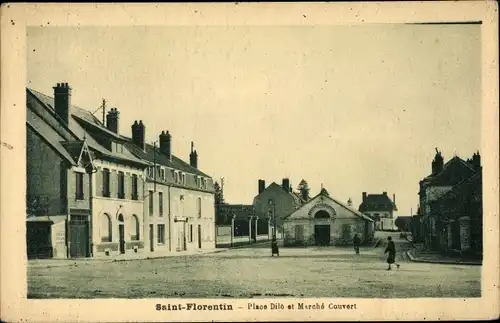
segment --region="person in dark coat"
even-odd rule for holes
[[[272,250],[272,256],[274,256],[276,254],[279,258],[279,250],[278,246],[275,235],[272,240],[272,246],[271,244]]]
[[[388,253],[387,264],[388,262],[388,269],[386,270],[391,270],[391,264],[396,264],[396,265],[399,270],[400,266],[400,265],[395,262],[396,252],[395,245],[390,236],[386,239],[388,239],[388,244],[385,250],[384,254],[387,253]]]
[[[354,238],[353,239],[354,251],[355,249],[356,254],[359,254],[359,250],[361,242],[361,240],[358,235],[359,234],[355,234]]]

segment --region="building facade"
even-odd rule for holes
[[[145,126],[140,120],[132,125],[132,137],[127,146],[138,158],[146,160],[151,164],[146,173],[144,212],[144,234],[146,238],[146,249],[152,252],[174,252],[199,249],[214,249],[216,237],[213,178],[198,169],[198,154],[194,147],[194,143],[191,142],[190,163],[185,162],[173,154],[172,145],[172,136],[167,130],[159,134],[158,145],[144,142],[145,134]]]
[[[145,128],[141,121],[132,124],[132,137],[121,136],[119,130],[119,111],[113,107],[106,115],[106,121],[97,119],[92,113],[71,104],[71,89],[67,83],[59,83],[54,88],[54,98],[27,88],[27,194],[27,253],[30,258],[54,257],[63,258],[114,256],[131,252],[179,251],[195,249],[215,248],[215,221],[213,183],[210,177],[198,169],[198,156],[192,144],[189,164],[172,155],[170,133],[161,132],[159,147],[145,143]]]
[[[284,219],[283,223],[284,229],[284,246],[328,246],[352,244],[352,239],[356,233],[364,243],[373,239],[374,231],[374,221],[366,215],[330,197],[326,189],[322,189],[319,194],[297,209]]]
[[[272,236],[276,235],[279,237],[283,230],[283,219],[304,204],[305,202],[298,194],[292,191],[289,179],[283,178],[281,186],[274,182],[266,187],[264,180],[258,180],[258,194],[253,201],[253,206],[255,213],[255,215],[261,223],[270,223],[270,231]]]
[[[389,199],[387,192],[383,192],[382,194],[367,194],[366,192],[362,192],[362,202],[357,210],[368,216],[375,221],[375,229],[383,231],[390,231],[397,230],[395,223],[395,216],[394,212],[398,211],[395,201],[395,194],[393,194],[393,200]]]
[[[436,150],[436,154],[432,163],[432,173],[420,181],[419,199],[420,201],[419,209],[420,223],[420,240],[429,248],[437,250],[440,248],[441,235],[439,225],[438,213],[432,211],[431,207],[433,203],[442,197],[460,183],[467,180],[480,171],[480,157],[479,153],[474,155],[471,159],[465,161],[459,157],[455,156],[445,163],[441,152]]]
[[[71,89],[67,83],[59,83],[54,88],[54,98],[27,88],[27,235],[28,257],[33,258],[45,257],[66,258],[89,257],[135,252],[143,246],[142,236],[136,234],[142,228],[142,198],[143,174],[147,164],[134,156],[123,145],[125,140],[104,127],[94,127],[88,120],[98,121],[90,112],[71,105]],[[39,250],[40,246],[45,246],[45,251]],[[107,175],[103,181],[104,171]]]

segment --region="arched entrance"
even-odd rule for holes
[[[315,245],[320,246],[326,246],[330,245],[331,226],[330,225],[330,215],[327,211],[323,210],[319,210],[314,214],[315,224],[314,228],[315,236]]]
[[[125,252],[125,233],[124,222],[124,218],[122,214],[119,214],[118,218],[119,230],[119,250],[121,254],[124,254]]]

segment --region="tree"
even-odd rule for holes
[[[408,220],[404,218],[399,217],[395,220],[394,224],[397,226],[400,231],[409,231],[409,222]]]
[[[214,188],[215,194],[214,199],[215,197],[215,204],[217,205],[226,203],[224,201],[223,191],[221,187],[217,181],[214,184]]]
[[[226,220],[222,211],[223,211],[220,205],[225,204],[224,199],[223,192],[222,188],[217,181],[214,184],[214,193],[215,207],[215,211],[216,221],[218,224],[227,222],[226,221]]]
[[[302,198],[306,201],[309,199],[309,189],[307,181],[306,182],[303,178],[299,184],[297,189]]]

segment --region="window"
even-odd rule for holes
[[[124,191],[124,173],[120,171],[119,173],[118,171],[118,198],[120,199],[124,199],[125,196]]]
[[[195,184],[199,189],[201,185],[200,184],[200,178],[197,176],[194,177],[195,181]]]
[[[101,235],[101,242],[111,242],[112,240],[112,226],[111,217],[107,214],[102,214],[101,217],[100,229]]]
[[[197,205],[198,217],[201,217],[201,197],[198,197],[197,200]]]
[[[163,182],[165,179],[165,170],[164,168],[160,168],[160,178]]]
[[[189,240],[191,242],[193,242],[193,226],[191,223],[190,227]]]
[[[136,241],[140,240],[140,227],[138,218],[136,215],[132,215],[131,220],[131,239],[132,241]]]
[[[154,174],[154,168],[152,167],[148,167],[147,171],[148,175],[149,178],[153,178]]]
[[[76,173],[76,199],[78,200],[82,200],[84,199],[83,184],[83,173]]]
[[[179,180],[179,173],[174,171],[174,183],[178,184]]]
[[[157,227],[158,232],[157,239],[157,243],[160,244],[164,244],[165,242],[165,225],[163,224],[158,224]]]
[[[160,217],[163,216],[163,193],[161,192],[158,193],[159,203],[159,215]]]
[[[136,174],[133,174],[132,177],[132,197],[131,195],[132,200],[138,200],[138,178]]]
[[[183,173],[182,176],[182,184],[185,185],[186,185],[186,174]]]
[[[153,214],[154,208],[153,191],[149,191],[149,215],[152,216]]]
[[[106,168],[104,168],[103,171],[103,189],[102,193],[103,197],[110,197],[110,170]]]

